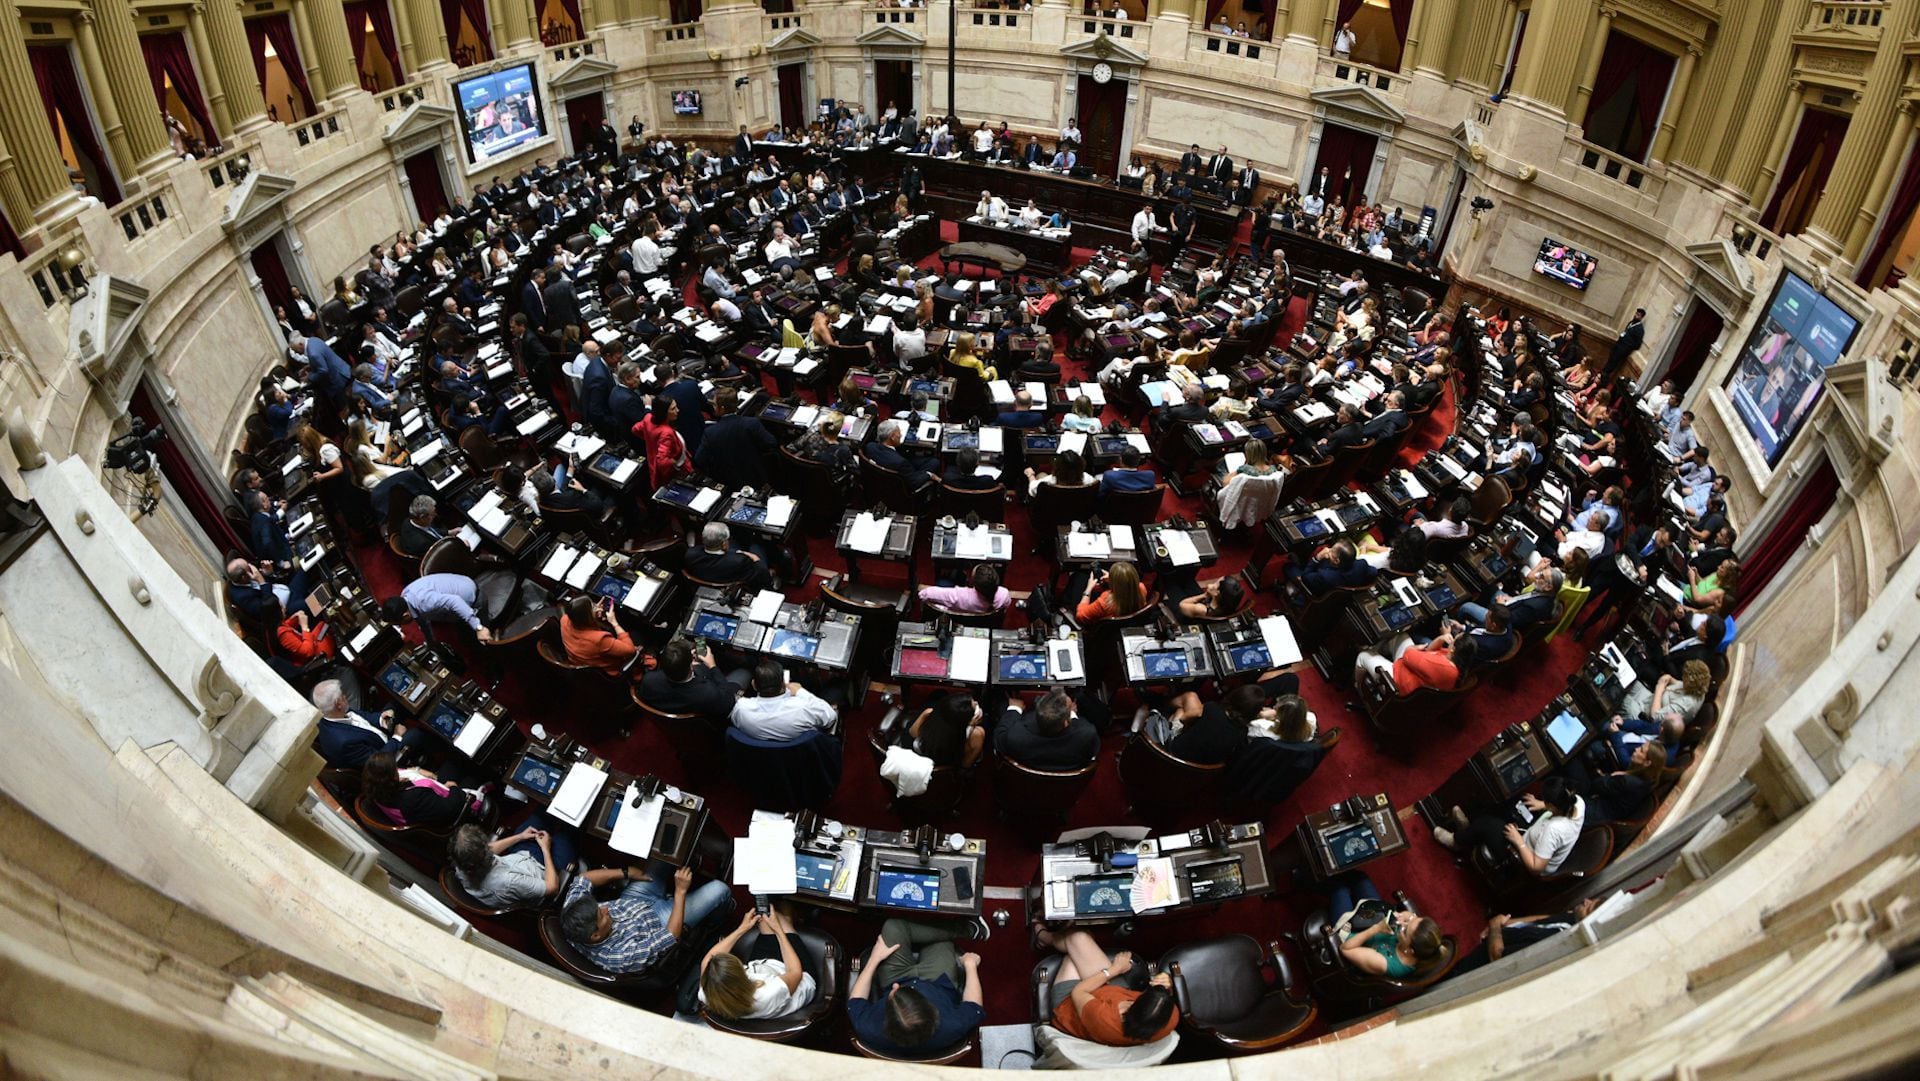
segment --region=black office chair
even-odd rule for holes
[[[795,950],[805,971],[813,977],[816,990],[813,998],[806,1007],[786,1016],[762,1019],[731,1019],[720,1017],[704,1004],[700,1012],[710,1026],[721,1031],[770,1042],[791,1042],[801,1039],[839,1011],[842,1002],[840,979],[843,951],[837,940],[822,931],[809,927],[796,929],[792,935]],[[751,957],[760,938],[760,931],[750,930],[736,943],[732,953],[744,959]]]
[[[567,939],[560,925],[563,909],[548,909],[541,914],[537,926],[542,943],[559,966],[581,983],[619,997],[637,997],[661,994],[673,990],[717,939],[720,925],[731,917],[733,905],[730,897],[727,904],[703,927],[691,928],[642,972],[634,973],[613,973],[599,967]]]
[[[1276,942],[1264,949],[1251,936],[1235,934],[1176,947],[1161,957],[1161,966],[1171,975],[1182,1018],[1181,1023],[1192,1035],[1231,1055],[1275,1049],[1299,1037],[1313,1024],[1318,1010],[1309,996],[1296,994],[1291,968]],[[1270,987],[1262,971],[1271,965],[1278,983]]]
[[[1065,820],[1090,785],[1097,771],[1098,759],[1079,769],[1063,771],[1035,769],[1003,755],[995,758],[993,781],[995,809],[1003,816],[1017,824],[1035,830],[1050,828]]]
[[[1145,525],[1161,520],[1160,509],[1167,487],[1165,483],[1158,483],[1153,488],[1142,491],[1112,491],[1098,497],[1098,508],[1100,516],[1110,524]]]
[[[998,629],[1006,626],[1006,613],[1011,606],[986,612],[963,612],[929,600],[921,599],[922,618],[929,621],[943,617],[952,621],[955,625],[976,628]]]
[[[730,726],[724,734],[728,771],[736,783],[753,798],[755,807],[776,811],[818,810],[832,801],[843,772],[842,742],[836,735],[816,730],[794,741],[769,741],[748,736]]]
[[[1451,935],[1443,936],[1440,955],[1408,976],[1394,977],[1366,972],[1350,964],[1340,950],[1340,938],[1323,905],[1312,910],[1306,918],[1298,939],[1287,936],[1303,953],[1316,999],[1326,1005],[1330,1012],[1353,1013],[1375,1010],[1419,993],[1445,977],[1458,957],[1457,941]],[[1398,907],[1417,913],[1404,893],[1394,894]]]
[[[1156,825],[1209,818],[1223,795],[1224,764],[1199,764],[1180,759],[1143,731],[1132,735],[1119,754],[1117,766],[1128,801],[1129,814]]]

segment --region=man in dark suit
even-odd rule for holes
[[[376,720],[349,709],[348,697],[339,679],[326,679],[315,685],[311,699],[321,715],[315,732],[314,747],[330,768],[358,770],[375,754],[384,752],[399,755],[425,741],[429,730],[422,728],[410,732],[404,724],[395,724],[393,710],[383,711]]]
[[[537,267],[522,288],[520,300],[521,313],[534,330],[544,330],[547,326],[547,309],[543,292],[546,282],[546,270]]]
[[[550,279],[543,288],[542,295],[548,318],[548,327],[559,331],[570,340],[579,340],[582,320],[578,298],[572,281],[563,274],[556,271],[549,275]]]
[[[612,414],[610,402],[614,381],[613,374],[601,354],[598,342],[589,340],[581,346],[585,364],[582,374],[582,393],[581,412],[588,424],[609,439],[625,440],[630,430],[618,427]]]
[[[741,307],[743,327],[755,338],[767,338],[774,335],[778,326],[778,318],[770,307],[765,302],[762,290],[756,287],[749,294],[748,302]]]
[[[1191,145],[1189,151],[1182,155],[1179,162],[1179,172],[1191,175],[1197,175],[1202,172],[1203,159],[1197,143]]]
[[[1251,205],[1256,190],[1260,181],[1260,172],[1250,164],[1239,168],[1237,178],[1239,182],[1243,201],[1240,205]]]
[[[679,405],[679,414],[673,425],[685,442],[689,456],[697,455],[703,440],[707,422],[704,411],[706,402],[698,381],[688,368],[684,368],[658,392]]]
[[[979,475],[980,456],[976,448],[963,448],[956,453],[955,462],[944,471],[941,480],[946,487],[961,491],[986,491],[1001,485],[998,477]]]
[[[608,410],[612,424],[623,431],[629,432],[647,416],[649,411],[648,404],[639,389],[644,369],[636,362],[630,360],[621,362],[617,371],[614,385],[609,389]]]
[[[1357,559],[1356,549],[1349,541],[1341,540],[1315,553],[1314,557],[1305,564],[1289,563],[1285,570],[1286,578],[1298,582],[1311,595],[1321,595],[1333,589],[1367,584],[1372,581],[1377,572],[1371,564]]]
[[[1170,216],[1170,232],[1174,253],[1180,252],[1191,239],[1197,225],[1197,217],[1191,205],[1185,201],[1180,201],[1174,208]]]
[[[1386,408],[1379,414],[1366,421],[1361,428],[1363,438],[1375,440],[1397,436],[1408,424],[1405,408],[1405,396],[1401,391],[1395,390],[1388,393]]]
[[[1118,465],[1107,469],[1100,474],[1098,493],[1103,496],[1113,492],[1141,492],[1153,489],[1159,481],[1151,468],[1145,466],[1143,455],[1135,446],[1129,445],[1122,449]]]
[[[398,529],[395,542],[400,551],[416,558],[423,557],[432,545],[449,535],[436,524],[437,504],[431,496],[421,495],[415,497],[409,505],[409,517]]]
[[[1638,308],[1627,326],[1611,348],[1608,359],[1602,373],[1602,380],[1611,380],[1624,365],[1631,355],[1644,344],[1645,334],[1644,322],[1645,308]]]
[[[994,747],[999,754],[1023,766],[1038,770],[1069,771],[1084,768],[1097,758],[1100,747],[1099,733],[1092,724],[1076,714],[1073,701],[1063,689],[1055,688],[1045,694],[1026,712],[1008,707],[994,730]]]
[[[702,527],[699,542],[686,548],[683,565],[685,572],[705,582],[722,584],[745,583],[748,588],[756,590],[772,588],[772,578],[766,562],[758,554],[732,544],[730,531],[724,523],[711,522]]]
[[[1022,164],[1031,167],[1045,162],[1050,159],[1037,139],[1028,141],[1021,158]]]
[[[1224,189],[1229,181],[1233,179],[1234,169],[1233,162],[1223,144],[1218,153],[1208,162],[1208,174],[1213,187],[1217,190]]]
[[[277,572],[291,572],[294,555],[285,525],[273,511],[271,499],[265,491],[254,490],[246,493],[244,506],[249,514],[249,537],[252,553],[257,560],[272,562]]]
[[[1316,449],[1323,455],[1355,446],[1365,441],[1366,437],[1356,411],[1349,405],[1343,404],[1338,408],[1335,427],[1317,442]]]
[[[733,141],[733,158],[743,162],[751,160],[754,152],[754,142],[745,125],[741,125],[736,136]]]
[[[758,417],[743,416],[738,413],[739,393],[734,387],[723,387],[715,394],[714,405],[717,419],[705,429],[700,448],[694,459],[696,467],[703,473],[732,488],[748,485],[761,489],[768,481],[766,458],[777,447],[777,441]]]
[[[717,669],[711,649],[703,642],[697,647],[683,639],[675,638],[662,647],[657,668],[643,676],[638,689],[639,699],[649,707],[667,713],[696,715],[719,728],[725,727],[745,680],[745,672],[741,674],[742,684],[733,683]]]
[[[906,431],[905,424],[897,419],[890,419],[881,423],[877,433],[879,438],[866,444],[864,450],[868,459],[878,466],[899,473],[910,491],[919,491],[932,480],[933,470],[939,466],[937,460],[906,456],[898,449],[904,442]]]
[[[258,565],[248,560],[236,558],[227,564],[228,586],[227,599],[234,608],[247,618],[271,631],[284,620],[286,611],[304,603],[308,587],[305,573],[296,568],[286,585],[268,582]]]
[[[536,386],[543,386],[550,383],[551,373],[551,355],[545,343],[534,330],[525,314],[516,313],[509,322],[518,349],[520,362],[527,375],[535,381]]]

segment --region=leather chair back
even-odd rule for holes
[[[1007,609],[998,609],[987,612],[962,612],[938,603],[922,599],[921,604],[923,619],[928,620],[944,617],[961,626],[978,628],[997,629],[1005,627]]]
[[[1006,488],[1003,483],[986,490],[970,490],[956,489],[942,482],[937,487],[935,498],[936,513],[963,519],[970,513],[977,514],[983,522],[1004,522],[1006,501]]]
[[[1316,502],[1330,491],[1330,480],[1335,462],[1332,456],[1318,461],[1308,462],[1297,458],[1284,483],[1279,501],[1282,505],[1299,501]]]
[[[1407,738],[1417,732],[1428,731],[1451,714],[1478,685],[1478,678],[1469,674],[1462,683],[1452,690],[1422,687],[1407,695],[1397,695],[1391,676],[1368,675],[1357,689],[1370,723],[1383,743],[1405,747]]]
[[[451,862],[441,866],[438,876],[438,883],[456,910],[470,918],[475,917],[497,919],[519,913],[536,911],[547,906],[551,899],[544,897],[534,901],[504,906],[492,906],[479,901],[465,888]],[[569,869],[558,869],[563,883]]]
[[[860,457],[860,466],[865,493],[871,502],[884,502],[890,510],[906,512],[914,508],[919,500],[909,488],[902,473],[881,466],[871,461],[862,453]]]
[[[837,1013],[841,1005],[840,980],[843,950],[833,937],[812,927],[796,929],[791,937],[803,968],[814,979],[815,995],[806,1007],[785,1016],[762,1019],[729,1019],[720,1017],[704,1005],[700,1012],[710,1026],[724,1032],[770,1042],[789,1042],[799,1039]],[[752,957],[760,938],[760,931],[750,929],[736,944],[732,952],[743,960]]]
[[[797,454],[784,446],[776,451],[777,468],[773,470],[771,479],[775,489],[796,499],[806,527],[810,532],[819,533],[832,529],[839,521],[853,494],[836,485],[829,466]]]
[[[741,789],[751,795],[757,808],[778,811],[818,810],[830,801],[837,790],[843,767],[842,745],[839,737],[817,730],[795,741],[768,741],[747,736],[729,726],[724,735],[728,770]]]
[[[993,771],[994,805],[1004,815],[1023,824],[1031,824],[1037,828],[1064,820],[1092,783],[1098,767],[1098,759],[1077,770],[1060,771],[1035,769],[1002,755],[995,757]]]
[[[705,775],[715,771],[722,762],[724,741],[721,727],[696,714],[667,712],[648,704],[641,696],[638,682],[629,687],[629,698],[640,719],[658,728],[665,736],[684,769],[691,775]]]
[[[1263,950],[1259,942],[1238,933],[1176,947],[1162,956],[1160,964],[1170,975],[1182,1017],[1182,1027],[1226,1053],[1249,1053],[1272,1050],[1300,1037],[1315,1021],[1318,1011],[1311,998],[1294,993],[1291,968],[1276,942]],[[1275,970],[1278,986],[1269,987],[1263,970],[1270,965]]]
[[[1217,805],[1221,796],[1226,768],[1225,764],[1199,764],[1180,759],[1142,731],[1132,735],[1119,754],[1117,766],[1131,813],[1157,825],[1188,819],[1198,820],[1207,817]]]
[[[1163,481],[1150,489],[1134,492],[1114,491],[1098,496],[1098,515],[1109,524],[1146,525],[1161,520],[1160,510],[1167,487]]]
[[[1027,507],[1035,545],[1041,552],[1051,552],[1059,526],[1076,521],[1084,522],[1095,516],[1098,496],[1098,482],[1088,482],[1078,485],[1042,484],[1035,490]]]
[[[581,983],[616,995],[660,993],[672,989],[695,961],[704,954],[713,936],[711,932],[699,933],[692,928],[642,972],[627,974],[613,973],[601,968],[586,957],[561,931],[561,909],[548,909],[541,914],[537,926],[541,941],[558,966]]]
[[[472,469],[480,473],[488,473],[506,462],[506,455],[499,447],[492,436],[476,424],[461,430],[457,440],[460,450],[465,454]]]

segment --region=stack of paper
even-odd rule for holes
[[[792,497],[781,495],[772,495],[768,500],[765,523],[769,528],[782,529],[789,523],[797,503]]]
[[[716,504],[722,493],[720,489],[714,488],[704,488],[699,491],[689,503],[689,508],[696,513],[704,514]]]
[[[733,884],[745,886],[752,893],[758,895],[793,894],[798,890],[794,845],[795,827],[793,821],[783,816],[765,816],[757,812],[750,823],[747,837],[735,839]]]
[[[1081,455],[1084,459],[1088,440],[1088,434],[1084,432],[1063,432],[1060,437],[1057,451],[1062,454],[1070,451]]]
[[[565,544],[558,544],[541,571],[542,576],[552,580],[562,580],[579,556],[579,551]]]
[[[473,713],[454,741],[455,748],[470,757],[475,756],[495,730],[495,725],[491,720],[478,713]]]
[[[772,625],[785,598],[782,593],[772,590],[760,590],[751,603],[747,617],[748,621],[759,624]]]
[[[583,554],[565,578],[566,584],[577,589],[585,589],[602,565],[603,561],[597,554],[589,552]]]
[[[1111,553],[1111,547],[1108,537],[1095,533],[1072,532],[1068,537],[1068,554],[1070,558],[1106,559]]]
[[[634,806],[639,794],[637,783],[631,783],[621,797],[623,804],[614,822],[608,846],[618,851],[644,859],[650,857],[664,806],[664,795],[657,794],[651,798],[638,801],[638,806]]]
[[[635,460],[622,458],[610,475],[614,483],[623,485],[637,470],[639,462]]]
[[[1159,534],[1160,543],[1166,547],[1169,559],[1174,566],[1189,566],[1199,564],[1200,556],[1191,537],[1185,531],[1168,529]]]
[[[1271,665],[1277,669],[1299,662],[1304,656],[1297,643],[1289,621],[1283,614],[1260,618],[1257,623],[1268,651]]]
[[[991,644],[990,639],[970,636],[957,636],[952,640],[949,661],[949,676],[953,681],[983,683],[988,679]]]
[[[573,763],[548,806],[549,813],[570,825],[579,826],[584,822],[607,779],[606,772],[584,763]]]
[[[978,430],[979,442],[979,451],[983,454],[997,454],[1003,451],[1003,431],[997,427],[984,427]]]
[[[878,519],[865,511],[857,515],[848,532],[848,546],[860,552],[878,555],[884,548],[892,522],[891,517]]]
[[[984,524],[975,528],[962,524],[958,526],[955,541],[955,557],[962,559],[981,559],[989,555],[991,551],[990,528]]]

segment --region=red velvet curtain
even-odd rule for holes
[[[1317,158],[1308,177],[1317,177],[1319,168],[1324,165],[1329,169],[1328,199],[1337,194],[1346,206],[1351,207],[1355,199],[1365,188],[1377,146],[1377,136],[1331,123],[1324,123]]]
[[[201,476],[192,468],[175,438],[161,440],[155,450],[163,479],[187,506],[195,522],[216,548],[223,552],[249,552],[251,546],[234,531],[225,514],[226,498],[209,492]],[[129,413],[145,421],[150,427],[160,424],[164,419],[151,398],[146,383],[137,383],[128,407]]]
[[[1206,25],[1203,29],[1211,30],[1225,6],[1226,0],[1208,0],[1205,18]]]
[[[100,144],[67,45],[60,43],[27,47],[34,74],[50,126],[58,137],[59,124],[63,121],[75,151],[91,163],[104,190],[92,193],[109,206],[119,204],[121,196],[108,156]]]
[[[1874,281],[1876,269],[1892,248],[1906,232],[1920,203],[1920,152],[1910,152],[1905,169],[1883,216],[1880,233],[1857,269],[1855,282],[1865,288],[1876,288],[1887,279],[1883,273]]]
[[[1674,58],[1625,34],[1610,31],[1583,123],[1587,140],[1632,160],[1643,161],[1659,122],[1661,109],[1672,75]],[[1629,89],[1630,82],[1633,95],[1630,112],[1618,133],[1597,133],[1592,129],[1597,114],[1613,104],[1619,95]]]
[[[807,123],[808,113],[805,95],[805,67],[803,63],[781,65],[777,70],[777,79],[781,125],[790,128],[804,128]]]
[[[579,0],[562,0],[562,6],[573,22],[576,37],[584,37],[586,33],[586,28]]]
[[[1692,311],[1660,380],[1673,380],[1677,395],[1684,397],[1706,360],[1709,348],[1724,330],[1724,321],[1710,306],[1696,299]]]
[[[491,60],[494,54],[491,39],[490,23],[485,0],[441,0],[442,15],[451,48],[456,47],[460,36],[460,16],[464,13],[468,21],[473,25],[481,43],[481,54],[476,60]]]
[[[574,155],[582,154],[593,145],[593,141],[605,116],[603,96],[597,92],[566,99],[563,104]]]
[[[1734,612],[1741,613],[1778,573],[1801,546],[1808,532],[1831,508],[1840,488],[1837,475],[1830,461],[1823,457],[1820,466],[1807,480],[1762,542],[1741,561],[1742,575]]]
[[[1851,120],[1847,115],[1808,107],[1804,109],[1794,139],[1778,176],[1774,192],[1760,220],[1762,227],[1777,231],[1785,200],[1821,149],[1825,148],[1824,161],[1828,169]],[[1824,184],[1824,177],[1815,177],[1816,184]]]
[[[408,156],[403,164],[416,209],[423,221],[430,222],[450,205],[440,173],[437,150],[427,150]]]
[[[25,259],[25,253],[23,245],[11,225],[4,212],[0,210],[0,253],[11,253],[18,259]]]
[[[1350,23],[1352,19],[1364,5],[1364,0],[1341,0],[1337,6],[1336,21],[1336,29],[1339,25]],[[1396,15],[1396,25],[1399,19]]]
[[[1414,0],[1390,0],[1390,13],[1396,37],[1403,50],[1407,42],[1414,5]]]
[[[266,45],[271,44],[289,81],[300,96],[308,116],[317,111],[315,100],[311,92],[288,14],[283,12],[245,21],[256,72],[262,86],[266,84]]]
[[[210,146],[219,145],[219,136],[206,107],[184,36],[180,31],[141,35],[139,40],[160,111],[166,112],[166,80],[170,79],[194,122],[200,127],[202,139]]]
[[[401,61],[390,10],[385,0],[350,0],[342,5],[357,69],[364,65],[365,47],[365,26],[371,21],[374,35],[398,83],[405,83],[406,77]]]
[[[292,315],[292,287],[276,245],[268,241],[249,252],[249,261],[271,305],[286,310]]]

